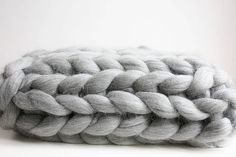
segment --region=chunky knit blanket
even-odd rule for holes
[[[28,54],[22,58],[6,66],[4,71],[0,78],[0,105],[1,127],[9,129],[13,129],[27,136],[49,141],[59,141],[69,143],[108,144],[126,145],[141,144],[181,143],[204,147],[215,146],[231,134],[235,126],[236,90],[232,89],[232,82],[225,72],[197,58],[178,55],[167,55],[145,48],[112,50],[102,49],[77,48],[73,49],[64,49],[51,52],[45,51],[39,51]]]

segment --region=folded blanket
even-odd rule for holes
[[[154,50],[143,48],[113,50],[108,49],[71,48],[73,49],[63,49],[50,52],[42,50],[27,54],[20,59],[6,66],[4,72],[0,77],[0,103],[1,127],[8,129],[13,129],[27,136],[49,141],[58,141],[70,143],[109,144],[125,145],[175,143],[206,147],[215,146],[231,134],[235,127],[236,90],[232,89],[232,82],[225,72],[197,58],[180,55],[172,55],[162,54]]]

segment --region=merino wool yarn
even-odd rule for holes
[[[59,141],[69,143],[108,144],[126,145],[143,144],[160,144],[165,143],[190,144],[194,146],[209,147],[216,146],[233,132],[235,125],[236,92],[232,87],[232,82],[225,72],[197,58],[180,55],[173,55],[161,54],[148,48],[140,47],[140,48],[118,49],[109,49],[75,48],[58,50],[50,52],[42,50],[30,53],[18,60],[6,66],[4,71],[0,78],[0,123],[3,128],[15,130],[26,136],[33,137],[48,141]]]

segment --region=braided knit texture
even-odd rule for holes
[[[42,50],[30,53],[18,60],[6,66],[4,72],[0,76],[0,126],[7,129],[13,129],[29,137],[36,137],[48,141],[59,141],[69,143],[108,144],[126,145],[143,144],[178,143],[191,144],[197,146],[215,146],[231,134],[235,127],[236,90],[232,88],[232,82],[225,72],[197,58],[179,55],[164,55],[148,48],[134,48],[114,50],[85,48],[71,48],[58,50],[50,52]]]

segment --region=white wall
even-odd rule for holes
[[[0,58],[1,56],[0,68],[10,61],[14,60],[26,52],[40,48],[51,49],[72,46],[89,46],[112,47],[136,47],[142,45],[165,51],[174,51],[197,54],[210,61],[219,65],[225,69],[236,79],[235,61],[236,57],[236,0],[165,0],[161,1],[155,0],[37,0],[0,0]]]

